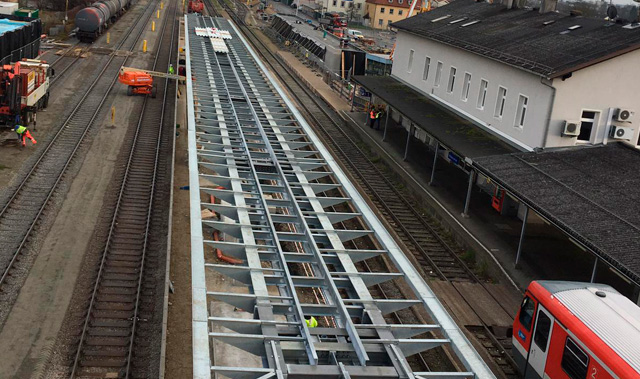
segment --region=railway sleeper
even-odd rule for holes
[[[88,330],[89,336],[97,337],[127,337],[131,335],[131,331],[130,327],[124,328],[113,328],[97,327],[93,326]]]
[[[117,346],[115,347],[109,347],[93,348],[89,347],[83,350],[83,356],[86,357],[94,356],[99,357],[125,357],[128,353],[127,349],[123,349],[122,347]]]
[[[88,336],[85,342],[87,346],[92,346],[96,347],[101,346],[120,346],[124,347],[129,345],[129,338],[111,337],[96,337]]]
[[[133,312],[135,306],[133,302],[117,303],[107,302],[103,302],[97,301],[99,302],[94,303],[94,309],[97,311],[103,310],[114,311],[121,311],[125,312],[126,311]],[[132,313],[128,316],[132,317]]]

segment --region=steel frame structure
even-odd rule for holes
[[[193,358],[195,378],[209,378],[214,374],[235,378],[362,378],[377,377],[400,378],[491,378],[491,372],[363,199],[230,21],[190,14],[185,19],[185,45],[187,60],[187,102],[191,216],[193,315]],[[413,372],[405,357],[444,344],[450,345],[462,365],[462,372]],[[224,342],[263,358],[264,367],[224,367],[212,365],[211,349],[215,341]],[[412,306],[424,306],[435,324],[405,325],[387,325],[384,315]],[[367,288],[389,280],[403,280],[415,292],[415,299],[375,299]],[[212,272],[220,273],[247,285],[247,294],[214,291],[206,287],[206,276]],[[209,38],[195,35],[195,27],[216,27],[230,31],[233,38],[226,40],[228,53],[216,51]],[[397,272],[371,273],[358,271],[355,263],[383,254],[395,264]],[[253,314],[253,319],[216,317],[209,304],[214,298]],[[243,262],[238,265],[212,263],[212,248]],[[320,294],[318,303],[304,302],[300,295],[302,288],[310,288]],[[362,238],[372,239],[379,248],[374,250],[358,250],[356,241]],[[324,318],[321,327],[308,328],[305,316]],[[212,211],[217,217],[202,220],[202,210]],[[214,332],[214,325],[225,327],[229,332]],[[216,230],[224,239],[210,238]],[[307,269],[306,275],[299,275],[301,265]],[[411,338],[429,332],[429,338]]]

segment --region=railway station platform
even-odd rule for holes
[[[493,378],[493,374],[334,159],[231,22],[224,19],[188,15],[185,24],[187,84],[192,277],[193,374],[195,378],[211,378],[215,372],[232,378],[284,377],[294,378],[377,377],[402,377]],[[452,366],[422,367],[412,358],[424,351],[444,347],[453,358]],[[415,319],[393,325],[386,316],[409,308]],[[197,36],[195,28],[217,28],[229,31],[231,39],[212,40],[211,29],[200,29]],[[378,286],[398,285],[393,296],[384,297]],[[310,327],[305,320],[312,315],[319,321],[318,327]]]

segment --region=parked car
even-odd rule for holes
[[[352,39],[357,40],[364,39],[364,35],[359,30],[349,29],[347,31],[347,36],[348,36]]]

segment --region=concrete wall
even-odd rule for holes
[[[553,89],[542,83],[540,77],[474,54],[403,32],[398,32],[392,75],[431,97],[490,131],[526,150],[544,145],[545,127],[550,111]],[[520,94],[528,97],[528,102],[524,127],[516,127],[517,106]],[[494,116],[500,85],[508,90],[502,118]],[[485,79],[488,84],[484,109],[477,108],[481,79]],[[471,73],[471,79],[467,101],[462,99],[465,73]],[[453,92],[447,92],[451,66],[457,69]],[[439,87],[435,85],[437,62],[442,62],[442,69]],[[430,66],[427,80],[423,80],[426,56],[430,57]],[[415,50],[410,71],[407,67],[411,49]]]
[[[637,68],[640,61],[640,51],[634,51],[575,72],[567,80],[554,79],[553,85],[556,89],[555,103],[551,117],[546,147],[574,145],[581,143],[575,138],[561,136],[565,120],[579,120],[583,110],[599,111],[599,120],[592,131],[591,143],[599,144],[604,142],[605,136],[609,131],[608,122],[609,108],[622,108],[634,110],[636,114],[631,123],[618,123],[614,121],[615,125],[635,128],[633,138],[628,143],[634,146],[638,144],[638,137],[640,121],[640,98],[638,94],[640,87],[640,78],[637,74]]]

